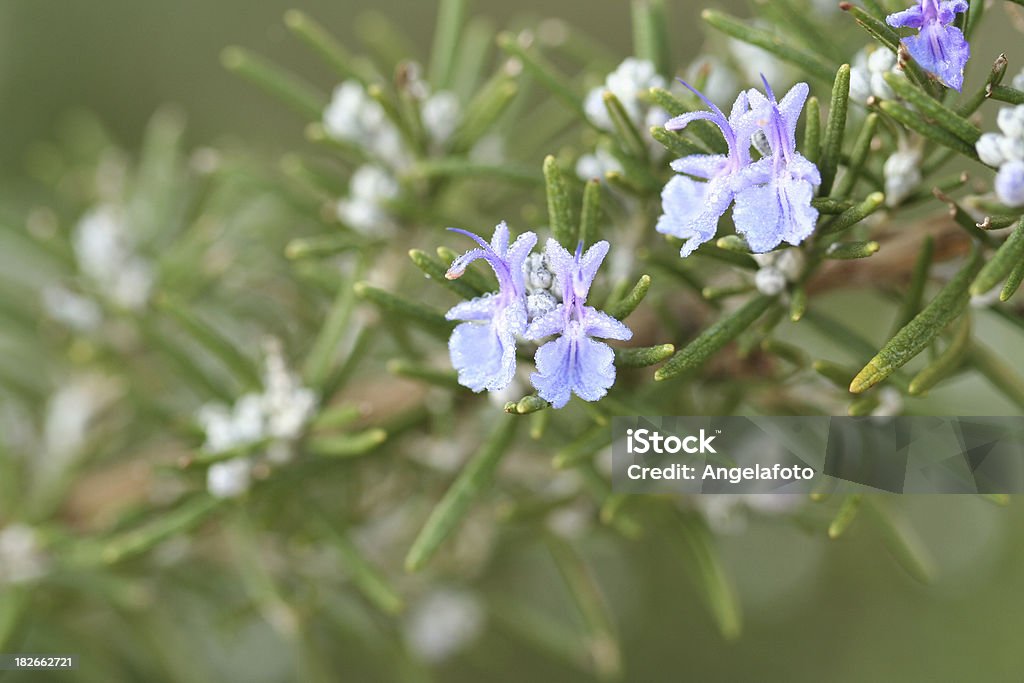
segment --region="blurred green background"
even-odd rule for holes
[[[376,2],[318,0],[300,3],[283,0],[186,0],[167,4],[129,0],[100,0],[93,2],[6,0],[0,6],[0,99],[7,104],[0,113],[0,124],[5,132],[0,141],[1,174],[18,175],[27,144],[50,135],[56,118],[70,107],[85,107],[99,114],[127,147],[138,143],[145,122],[158,105],[170,102],[187,105],[190,136],[199,142],[229,136],[242,139],[249,145],[275,150],[285,149],[301,140],[301,133],[288,111],[268,103],[264,95],[220,68],[219,53],[228,44],[247,45],[315,81],[330,78],[330,70],[288,35],[280,19],[287,9],[298,7],[321,21],[348,45],[357,46],[367,9],[386,15],[402,28],[419,58],[426,54],[432,37],[436,4],[430,1],[381,0]],[[569,20],[621,55],[630,50],[629,5],[625,0],[523,0],[513,3],[485,0],[474,3],[476,13],[491,17],[498,27],[531,16],[554,16]],[[699,3],[675,3],[674,21],[678,28],[677,53],[691,55],[697,51]]]
[[[655,538],[630,545],[593,540],[588,548],[620,624],[630,680],[929,681],[1024,681],[1024,658],[1019,643],[1024,623],[1024,508],[1016,499],[1007,509],[967,496],[918,498],[907,502],[912,523],[921,532],[942,571],[936,583],[926,587],[912,581],[881,548],[875,534],[856,525],[840,544],[785,523],[755,520],[744,532],[721,537],[725,558],[740,587],[746,622],[742,639],[729,643],[720,638],[681,568]],[[261,0],[142,2],[134,0],[5,0],[0,6],[0,174],[6,187],[18,186],[25,174],[25,156],[32,142],[50,136],[59,117],[72,107],[94,110],[123,145],[134,148],[154,108],[171,101],[186,110],[193,145],[228,139],[272,156],[302,142],[301,130],[290,113],[221,68],[217,55],[226,44],[244,44],[318,83],[331,82],[326,68],[288,37],[280,16],[296,2]],[[505,26],[528,16],[556,16],[573,23],[623,57],[630,52],[629,4],[620,0],[521,0],[516,3],[478,0],[474,10]],[[439,671],[443,680],[587,680],[582,676],[497,629]],[[390,0],[363,2],[318,0],[299,5],[350,44],[358,45],[361,12],[371,9],[391,17],[407,34],[418,55],[425,54],[433,31],[435,2]],[[487,580],[526,601],[544,602],[534,591],[552,577],[530,575],[544,564],[511,553],[498,561]],[[974,73],[984,72],[994,55],[1007,46],[1019,51],[1010,72],[1020,70],[1021,36],[994,11],[975,46]],[[676,56],[682,65],[695,55],[702,41],[698,15],[706,1],[671,3]],[[1006,404],[978,391],[978,412],[1010,412]],[[252,680],[278,680],[287,667],[254,670]],[[1024,368],[1017,350],[992,341],[1007,361]],[[977,387],[955,383],[943,389],[951,396]],[[267,641],[257,634],[247,646],[249,654]],[[942,391],[932,398],[935,412],[943,411]],[[990,327],[994,339],[1005,339],[997,326]],[[741,3],[712,3],[733,9]]]

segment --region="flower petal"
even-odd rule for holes
[[[562,408],[567,404],[571,396],[571,379],[572,375],[571,360],[573,344],[568,335],[564,335],[539,347],[535,355],[536,372],[531,375],[531,381],[541,397],[550,403],[556,408]]]
[[[558,304],[555,309],[532,321],[526,329],[523,335],[526,339],[533,340],[538,340],[562,332],[565,325],[565,317],[564,304]]]
[[[924,18],[921,6],[917,4],[903,11],[888,15],[886,18],[886,23],[895,28],[902,27],[919,29],[923,24]]]
[[[747,188],[737,194],[732,214],[737,233],[744,236],[753,253],[762,253],[776,247],[782,239],[778,234],[781,210],[776,190],[771,183]]]
[[[490,320],[494,317],[499,302],[499,298],[489,293],[471,300],[461,302],[449,309],[445,316],[447,320],[477,321]]]
[[[962,89],[963,71],[970,54],[970,47],[960,30],[953,26],[944,26],[937,22],[929,22],[924,25],[919,34],[904,39],[904,43],[912,57],[919,63],[922,68],[938,77],[947,86],[958,91]]]
[[[616,370],[614,366],[614,353],[608,345],[585,336],[580,337],[577,344],[572,390],[582,399],[588,401],[596,401],[603,397],[614,383],[616,375]]]
[[[574,293],[580,300],[585,301],[589,293],[589,289],[598,270],[609,250],[609,245],[607,241],[601,240],[591,246],[582,256],[579,262],[578,271],[574,280]]]
[[[705,179],[709,179],[719,174],[728,162],[727,156],[721,155],[712,155],[696,154],[683,157],[670,163],[670,167],[676,172]]]
[[[732,196],[725,186],[725,178],[720,177],[705,183],[693,180],[685,176],[675,176],[666,185],[662,192],[662,203],[663,213],[656,225],[656,231],[686,240],[680,252],[683,257],[688,256],[701,244],[713,238],[717,230],[718,220],[727,208]]]
[[[508,250],[510,236],[508,227],[505,221],[501,221],[496,227],[491,240],[491,247],[497,255],[504,256]]]
[[[467,322],[457,326],[453,331],[449,341],[449,348],[452,365],[458,372],[458,382],[477,393],[485,389],[496,391],[503,389],[511,382],[515,369],[515,339],[506,333],[502,333],[499,326],[489,323]]]
[[[737,231],[744,236],[754,253],[763,253],[774,248],[783,241],[796,246],[812,233],[819,213],[810,203],[814,193],[812,184],[805,180],[786,174],[765,185],[748,188],[737,195],[733,215]]]
[[[531,379],[540,396],[551,403],[556,408],[564,407],[573,392],[585,400],[592,401],[600,399],[615,382],[614,354],[611,348],[586,336],[578,322],[572,322],[564,335],[538,348],[535,359],[538,372],[532,375]]]
[[[584,307],[582,327],[585,335],[598,338],[622,340],[629,340],[632,336],[632,331],[622,322],[604,312],[595,309],[591,307]]]

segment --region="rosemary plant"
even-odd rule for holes
[[[40,197],[4,206],[0,319],[0,651],[76,651],[84,657],[80,680],[341,680],[426,680],[498,633],[556,663],[547,675],[637,680],[605,556],[619,557],[618,582],[642,581],[644,546],[662,543],[722,638],[742,638],[743,605],[719,542],[741,524],[764,518],[842,543],[859,526],[914,578],[926,583],[943,572],[895,497],[869,496],[667,498],[617,495],[607,476],[613,415],[880,415],[978,412],[1024,411],[1024,376],[1008,349],[1024,331],[1024,71],[983,36],[1000,3],[975,1],[752,2],[752,18],[704,10],[708,41],[699,56],[673,39],[673,25],[689,18],[683,2],[631,0],[634,55],[615,55],[570,25],[553,19],[503,33],[471,14],[466,0],[440,0],[431,53],[410,55],[395,25],[375,14],[364,54],[355,54],[314,18],[294,9],[283,25],[335,75],[315,84],[241,46],[224,49],[222,65],[292,109],[308,143],[272,165],[230,145],[187,150],[181,113],[158,111],[137,154],[122,151],[92,117],[76,115],[31,157]],[[545,572],[533,599],[522,599],[505,563]],[[190,627],[212,621],[245,645],[204,641]],[[493,678],[500,663],[477,659],[478,674]],[[265,645],[273,656],[242,661]]]

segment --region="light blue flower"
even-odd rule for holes
[[[446,273],[447,279],[455,279],[461,276],[469,264],[478,259],[486,259],[498,279],[499,291],[459,303],[447,312],[446,319],[464,321],[453,330],[449,343],[451,361],[458,373],[458,382],[476,392],[484,390],[499,391],[507,387],[512,381],[516,365],[516,337],[524,333],[527,325],[526,292],[523,266],[538,237],[532,232],[524,232],[509,246],[509,231],[505,222],[500,222],[496,228],[490,244],[474,234],[460,229],[449,229],[474,239],[481,247],[469,251],[456,259]]]
[[[810,203],[821,180],[819,169],[796,150],[796,126],[809,91],[807,83],[798,83],[778,102],[768,83],[764,81],[767,97],[754,89],[748,90],[747,97],[760,129],[764,132],[771,154],[751,164],[740,172],[736,180],[737,191],[733,216],[737,232],[743,235],[754,254],[769,251],[783,242],[798,245],[813,232],[819,213]]]
[[[958,91],[962,88],[964,67],[970,56],[970,47],[960,29],[952,25],[958,13],[967,12],[968,4],[967,0],[919,0],[917,4],[906,10],[889,15],[885,20],[890,26],[918,29],[918,33],[902,40],[909,53],[922,68],[934,75],[945,85]]]
[[[732,202],[737,190],[736,180],[739,172],[751,163],[750,150],[751,138],[757,127],[750,109],[746,92],[740,92],[727,119],[720,109],[692,87],[681,81],[707,105],[710,110],[685,113],[670,120],[664,125],[667,130],[681,130],[695,120],[709,120],[720,129],[728,146],[728,154],[690,155],[672,162],[671,166],[677,173],[686,174],[673,177],[666,185],[662,192],[663,213],[656,224],[656,231],[685,240],[679,255],[686,257],[702,244],[715,236],[719,220]]]
[[[613,349],[596,339],[629,340],[633,334],[626,325],[605,313],[586,305],[590,286],[609,249],[607,241],[599,241],[583,254],[581,242],[573,256],[554,239],[548,239],[546,246],[547,265],[562,285],[562,302],[552,311],[532,321],[523,335],[528,339],[539,340],[554,335],[558,337],[540,346],[535,357],[537,371],[531,379],[540,396],[557,408],[565,407],[573,392],[586,401],[599,400],[614,383],[616,375]]]

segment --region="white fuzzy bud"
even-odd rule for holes
[[[652,87],[665,87],[664,78],[657,74],[655,66],[649,61],[631,57],[626,59],[611,73],[607,77],[604,84],[589,91],[584,102],[584,110],[588,118],[597,126],[606,130],[613,130],[613,125],[604,102],[604,92],[610,92],[619,100],[630,119],[638,125],[644,122],[646,115],[646,106],[641,99],[642,95]]]
[[[1002,147],[1001,143],[1003,136],[991,132],[982,134],[976,144],[976,150],[982,162],[990,166],[998,167],[1006,160],[1002,153]]]
[[[35,530],[28,526],[20,523],[14,523],[0,530],[0,585],[25,583],[39,578],[45,573],[47,562],[41,550]]]
[[[1012,108],[1007,107],[1001,108],[997,115],[997,125],[1007,137],[1018,138],[1024,137],[1024,105],[1020,105]]]
[[[851,100],[862,103],[866,102],[871,95],[871,75],[867,68],[862,66],[852,66],[850,73],[849,96]]]
[[[921,154],[917,149],[905,149],[892,154],[886,161],[883,167],[883,173],[885,184],[886,205],[892,207],[897,206],[917,189],[922,179],[920,170]]]
[[[798,249],[793,248],[782,250],[778,255],[773,264],[775,268],[782,272],[788,282],[795,282],[802,276],[805,265],[805,258],[802,251]]]
[[[409,646],[420,657],[428,662],[437,663],[447,659],[472,642],[483,630],[485,614],[479,600],[472,594],[451,589],[440,589],[429,594],[413,607],[408,614],[404,629]]]
[[[768,156],[772,154],[772,150],[769,143],[766,135],[764,131],[759,129],[752,136],[751,141],[756,150],[763,156]]]
[[[999,141],[1000,152],[1005,161],[1024,161],[1024,136],[1018,137],[1002,136]]]
[[[224,499],[237,497],[242,495],[248,491],[251,481],[251,464],[247,458],[234,458],[226,461],[215,463],[207,470],[207,490],[213,497]]]
[[[527,295],[527,312],[530,320],[536,319],[554,310],[557,306],[558,302],[554,296],[549,291],[541,290]]]
[[[786,277],[781,271],[773,266],[767,266],[759,269],[755,276],[755,285],[758,291],[767,296],[772,296],[777,295],[784,291],[786,287]]]
[[[593,154],[584,154],[578,159],[575,170],[578,178],[583,181],[594,179],[604,181],[607,173],[612,172],[622,173],[623,169],[618,159],[604,148],[598,147]]]
[[[455,94],[449,91],[439,91],[426,99],[422,105],[421,114],[425,129],[434,141],[439,144],[445,143],[454,132],[460,120],[461,108],[458,98]]]

